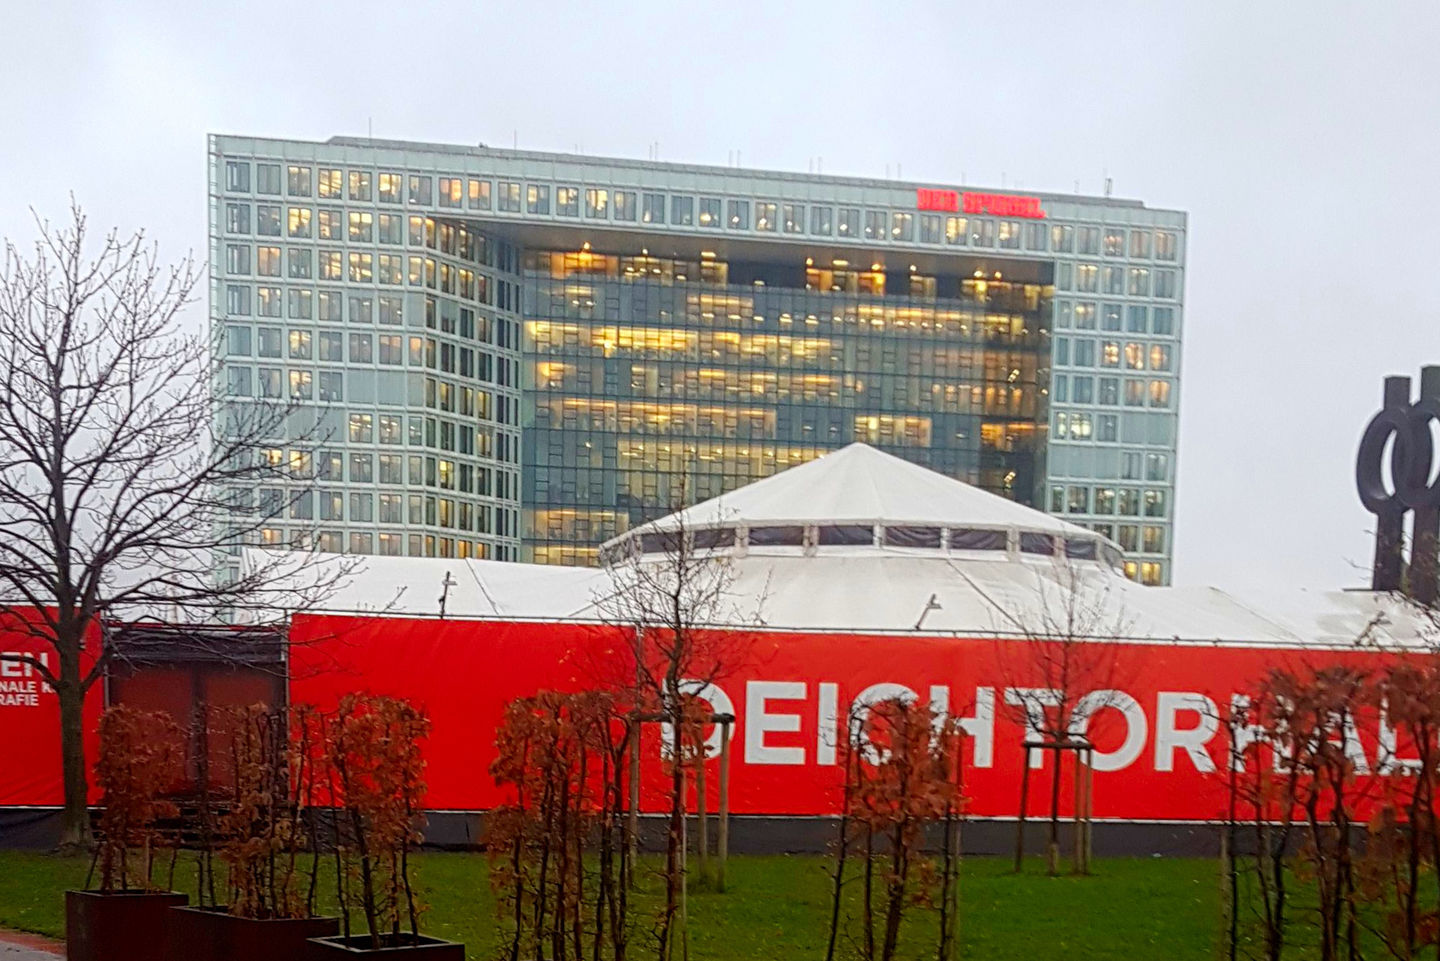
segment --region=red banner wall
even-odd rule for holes
[[[762,633],[746,635],[743,662],[707,693],[714,709],[737,715],[732,756],[731,810],[739,814],[813,815],[834,813],[840,798],[835,729],[854,703],[910,692],[963,719],[966,729],[966,789],[974,816],[1015,815],[1023,762],[1021,688],[1042,686],[1031,641]],[[504,800],[488,773],[496,730],[507,702],[546,689],[574,689],[623,680],[627,645],[614,628],[573,625],[301,616],[292,625],[292,700],[330,708],[345,692],[361,690],[407,697],[428,711],[434,727],[426,752],[432,809],[487,809]],[[1087,732],[1097,745],[1094,815],[1103,818],[1196,820],[1217,818],[1223,811],[1227,734],[1216,727],[1234,695],[1251,692],[1268,669],[1355,660],[1374,664],[1380,655],[1188,645],[1114,645],[1114,659],[1098,682],[1104,691]],[[646,732],[645,806],[658,810],[662,791],[658,725]],[[1361,750],[1378,766],[1376,732],[1360,731]],[[718,777],[707,778],[713,811]],[[1046,773],[1055,761],[1048,757],[1037,762]]]
[[[34,657],[58,671],[55,650],[45,641],[32,635],[27,625],[34,624],[38,615],[29,610],[0,609],[0,806],[59,806],[63,801],[59,701],[34,667],[3,656],[8,654]],[[95,734],[102,702],[102,686],[96,682],[87,696],[85,718],[87,762],[93,764],[97,746]],[[92,668],[99,643],[99,631],[92,632],[82,656],[81,673]]]

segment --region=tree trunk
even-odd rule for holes
[[[84,708],[85,692],[82,686],[78,658],[61,657],[61,678],[55,689],[61,714],[61,744],[64,805],[61,822],[60,849],[65,852],[88,848],[93,841],[88,806],[88,785],[84,739]]]

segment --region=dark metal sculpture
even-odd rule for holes
[[[1384,380],[1383,407],[1369,422],[1361,439],[1356,464],[1356,483],[1361,502],[1377,519],[1375,556],[1372,571],[1372,590],[1396,591],[1402,589],[1417,602],[1433,607],[1437,599],[1437,574],[1440,570],[1440,478],[1430,480],[1436,453],[1430,422],[1440,423],[1440,366],[1426,366],[1421,370],[1419,399],[1411,401],[1411,377],[1390,376]],[[1405,516],[1412,511],[1411,554],[1408,579],[1404,575]],[[1390,480],[1386,482],[1386,445]]]

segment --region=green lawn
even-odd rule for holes
[[[1101,860],[1093,877],[1044,877],[1038,862],[1023,876],[1012,875],[1006,860],[971,858],[964,863],[961,893],[961,956],[986,961],[1056,957],[1071,959],[1214,959],[1220,919],[1215,861],[1185,859]],[[765,958],[823,959],[829,903],[828,860],[812,856],[732,857],[729,892],[691,891],[691,957],[697,961],[735,961]],[[414,859],[431,908],[425,926],[429,933],[464,941],[473,960],[496,958],[498,934],[484,855],[430,852]],[[0,925],[63,938],[62,890],[83,884],[87,862],[22,852],[0,852]],[[917,910],[911,957],[931,956],[922,951],[928,911]],[[655,880],[651,878],[640,910],[653,910]],[[181,869],[177,888],[194,890],[191,871]]]

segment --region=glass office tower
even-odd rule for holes
[[[295,398],[336,440],[313,467],[322,480],[313,503],[290,504],[278,491],[253,493],[288,505],[272,529],[275,544],[306,525],[325,549],[593,564],[597,543],[647,518],[726,491],[857,439],[1101,531],[1128,551],[1131,575],[1153,584],[1169,581],[1186,215],[1113,198],[999,194],[886,181],[349,138],[317,143],[216,136],[210,139],[211,306],[229,403],[269,395]],[[292,457],[279,437],[272,456]]]

